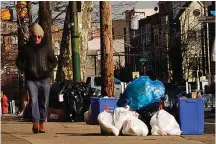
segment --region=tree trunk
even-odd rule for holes
[[[24,103],[26,99],[26,92],[24,78],[23,73],[20,69],[19,71],[19,89],[20,105],[20,111],[23,111],[24,107],[25,109],[25,105]],[[18,22],[17,20],[18,24],[18,27],[19,25],[18,30],[18,51],[20,51],[25,43],[25,33],[23,28],[25,24],[24,20],[25,19],[21,17],[18,15],[17,14],[18,18],[17,16]],[[17,2],[17,7],[21,7],[21,6],[20,2]]]
[[[84,80],[85,80],[85,73],[86,63],[88,48],[88,42],[89,34],[91,26],[91,19],[93,3],[92,1],[84,1],[82,4],[82,10],[79,14],[78,22],[82,24],[82,27],[80,29],[80,59],[81,75],[81,79]]]
[[[64,79],[65,76],[65,79],[72,79],[72,67],[71,62],[72,64],[71,54],[72,56],[71,48],[71,44],[70,31],[68,27],[70,23],[70,20],[69,9],[68,7],[67,13],[65,19],[63,32],[62,39],[60,47],[60,53],[58,63],[58,68],[56,77],[57,79],[55,80],[60,81]],[[91,23],[91,18],[93,2],[91,1],[84,1],[86,2],[82,2],[82,10],[79,14],[78,12],[78,20],[82,27],[79,27],[80,37],[80,60],[81,78],[83,80],[85,80],[85,72],[88,47],[88,39]]]
[[[56,81],[60,82],[61,81],[65,79],[67,80],[71,80],[72,78],[72,56],[71,47],[70,40],[71,42],[69,26],[70,22],[70,6],[68,6],[66,15],[64,23],[64,27],[62,36],[62,40],[60,46],[60,54],[58,58],[58,65],[56,77]]]

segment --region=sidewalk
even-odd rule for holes
[[[207,143],[214,143],[214,135],[211,134],[199,136],[192,136],[187,139],[182,136],[148,136],[144,137],[128,136],[117,136],[119,137],[111,136],[100,136],[100,130],[99,126],[91,125],[86,125],[85,123],[59,122],[46,122],[46,134],[33,134],[31,130],[32,125],[31,122],[23,122],[15,120],[6,120],[8,121],[3,120],[1,125],[2,135],[2,144],[31,144],[29,143],[36,144],[70,144],[74,143],[97,144],[134,144],[132,143],[139,144],[147,144],[151,143],[166,144],[183,144],[181,143],[188,144],[204,144],[203,140],[208,139]]]

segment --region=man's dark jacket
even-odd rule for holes
[[[46,78],[50,77],[51,71],[55,68],[57,64],[57,60],[52,49],[47,47],[46,40],[44,39],[43,38],[41,44],[37,45],[34,44],[32,40],[21,48],[19,52],[18,56],[16,60],[16,64],[18,68],[24,71],[25,71],[26,76],[26,80],[35,80],[39,79]]]

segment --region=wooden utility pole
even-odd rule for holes
[[[50,49],[52,46],[52,40],[51,25],[51,13],[49,1],[40,1],[39,4],[39,23],[43,29],[44,31],[44,35],[47,39],[47,44]]]
[[[48,1],[40,1],[39,4],[39,23],[42,28],[43,28],[44,32],[44,36],[46,37],[47,41],[46,45],[47,45],[48,48],[52,48],[52,38],[51,23],[51,17],[50,2]],[[52,74],[52,82],[53,80],[53,72]]]
[[[114,85],[114,78],[113,61],[113,57],[112,38],[112,13],[111,2],[105,1],[100,1],[100,23],[101,41],[101,69],[102,85],[101,90],[103,96],[106,96],[113,97]]]

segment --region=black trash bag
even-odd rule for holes
[[[93,90],[89,84],[83,83],[79,83],[73,86],[75,87],[73,87],[81,96],[82,94],[83,102],[83,110],[84,112],[88,111],[90,104],[90,97],[94,96],[93,95]]]
[[[147,126],[149,131],[148,135],[152,134],[150,133],[151,131],[151,127],[150,122],[151,118],[159,109],[160,102],[154,102],[156,103],[149,104],[145,109],[141,111],[137,111],[139,114],[139,119],[143,121]]]
[[[93,92],[91,87],[87,84],[83,83],[78,83],[76,84],[75,84],[71,87],[66,88],[63,93],[64,95],[65,111],[66,117],[66,121],[84,121],[84,112],[88,111],[90,104],[90,97],[93,96]]]
[[[72,83],[72,81],[70,80],[65,80],[61,82],[56,82],[51,86],[50,91],[49,103],[49,107],[56,108],[62,108],[64,107],[63,102],[59,102],[59,94],[63,94],[64,90],[68,88],[69,87],[71,87]]]
[[[80,117],[82,113],[83,107],[83,99],[81,95],[76,91],[73,89],[69,89],[65,92],[64,96],[65,108],[66,120],[69,121],[77,121]]]

